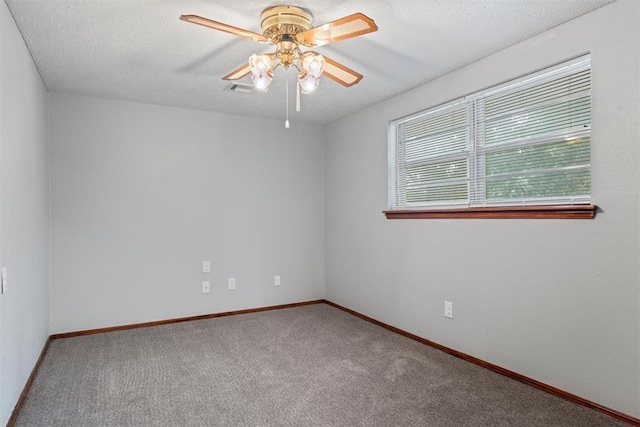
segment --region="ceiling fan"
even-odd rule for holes
[[[299,88],[305,93],[311,93],[318,87],[320,75],[324,75],[347,87],[351,86],[359,82],[363,76],[355,71],[314,51],[302,51],[300,47],[315,47],[377,31],[377,27],[374,21],[361,13],[356,13],[317,27],[312,27],[313,17],[310,11],[296,6],[278,5],[264,9],[261,15],[261,26],[263,34],[257,33],[195,15],[182,15],[179,19],[189,22],[249,39],[261,43],[268,43],[276,46],[275,52],[261,55],[252,55],[246,63],[222,78],[225,80],[238,80],[251,73],[256,89],[266,90],[271,82],[274,70],[279,66],[286,70],[293,66],[298,72]]]

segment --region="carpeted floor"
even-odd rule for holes
[[[181,323],[52,341],[18,418],[16,426],[430,426],[613,426],[624,425],[608,417],[540,391],[391,332],[325,304]]]

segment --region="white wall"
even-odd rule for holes
[[[327,298],[387,323],[637,417],[640,413],[640,311],[639,146],[639,1],[621,0],[615,3],[352,116],[330,124],[326,130],[325,203]],[[594,220],[386,220],[382,212],[387,206],[387,122],[586,52],[592,51],[593,102],[592,115],[592,197],[602,210]],[[454,320],[443,318],[443,300],[454,301]]]
[[[49,334],[49,178],[47,128],[47,95],[39,74],[5,3],[0,2],[0,213],[0,265],[8,268],[8,292],[0,296],[0,425],[5,425]]]
[[[119,101],[50,94],[50,127],[52,158],[52,333],[58,333],[310,300],[324,297],[324,223],[323,128],[302,124],[292,121],[291,129],[284,129],[283,122]],[[201,261],[211,259],[212,273],[201,274]],[[211,294],[201,294],[201,280],[211,280]],[[237,290],[227,291],[227,278],[237,278]],[[274,288],[274,275],[281,275],[282,285]]]
[[[383,103],[324,127],[297,125],[286,131],[281,122],[52,93],[48,107],[44,86],[5,5],[1,1],[0,130],[0,265],[9,267],[10,293],[0,296],[0,424],[6,422],[48,334],[292,302],[325,297],[332,300],[396,326],[630,414],[640,417],[640,232],[638,164],[640,159],[638,71],[639,9],[637,0],[620,1]],[[386,122],[402,116],[588,51],[593,53],[593,199],[603,210],[594,221],[475,220],[386,220],[382,214],[387,198]],[[48,108],[50,112],[52,259],[51,330],[48,326]],[[445,298],[455,303],[455,319],[447,320],[441,315]],[[212,260],[212,272],[205,276],[199,271],[202,259]],[[226,291],[226,278],[237,277],[237,291]],[[200,281],[211,280],[211,294],[200,294]],[[282,286],[275,288],[271,282],[275,274],[282,275]]]

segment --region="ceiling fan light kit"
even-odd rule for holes
[[[252,75],[252,81],[254,82],[255,88],[262,91],[266,91],[272,80],[273,75],[271,58],[267,55],[259,55],[253,54],[249,59],[249,65]]]
[[[195,15],[181,15],[181,20],[232,34],[262,43],[268,43],[275,46],[275,53],[251,55],[247,63],[225,76],[222,80],[238,80],[250,74],[255,88],[261,91],[266,91],[273,80],[274,72],[279,66],[286,70],[294,66],[298,73],[298,90],[305,94],[310,94],[318,88],[321,76],[324,75],[346,87],[354,85],[362,79],[362,75],[341,64],[313,51],[302,51],[300,47],[315,47],[377,31],[377,26],[373,20],[360,13],[356,13],[317,27],[312,27],[313,17],[310,11],[296,6],[279,5],[266,8],[261,14],[261,26],[263,34],[257,33]]]

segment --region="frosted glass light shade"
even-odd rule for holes
[[[308,73],[303,76],[299,78],[300,87],[303,94],[309,94],[313,92],[317,89],[319,83],[319,78],[315,77],[309,73]]]
[[[308,55],[303,58],[302,65],[304,70],[309,74],[315,78],[319,78],[322,74],[325,66],[325,62],[323,56],[315,54],[313,55]]]
[[[249,65],[252,73],[255,75],[263,74],[270,70],[271,66],[271,58],[267,55],[260,55],[252,54],[249,59]]]
[[[252,75],[252,80],[256,89],[262,91],[266,91],[272,81],[271,70],[272,63],[271,58],[267,55],[258,55],[254,54],[250,56],[249,61],[248,61]]]
[[[252,74],[252,80],[256,89],[262,91],[266,91],[268,88],[272,80],[271,76],[265,72],[266,73],[256,74]]]

